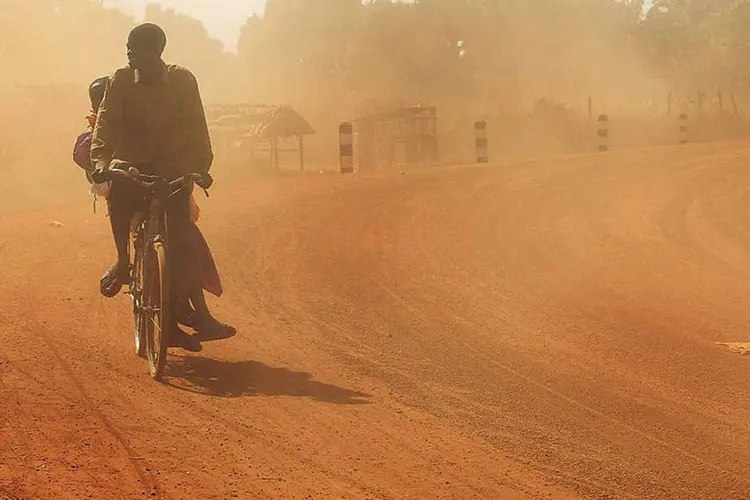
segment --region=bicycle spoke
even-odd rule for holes
[[[158,323],[158,322],[155,318],[155,316],[151,316],[150,318],[156,329],[158,329],[161,334],[161,328]]]

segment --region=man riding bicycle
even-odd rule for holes
[[[213,181],[208,173],[213,160],[210,138],[196,78],[189,70],[178,66],[165,64],[162,58],[167,36],[159,26],[147,23],[134,28],[128,36],[127,51],[129,65],[116,71],[109,81],[105,96],[99,110],[92,141],[91,160],[98,173],[107,170],[114,160],[136,165],[141,172],[169,179],[192,173],[202,173],[203,180],[198,184],[206,190]],[[107,200],[111,224],[117,252],[117,260],[100,280],[100,292],[107,297],[114,297],[129,280],[129,259],[128,255],[131,221],[135,213],[143,210],[143,193],[136,184],[123,179],[114,179]],[[183,190],[167,200],[166,208],[170,247],[172,251],[171,280],[176,311],[201,284],[189,251],[193,226],[189,202],[191,193]],[[189,335],[179,328],[175,318],[169,336],[171,345],[195,352],[202,350],[198,337]]]

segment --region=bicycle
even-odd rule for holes
[[[130,279],[128,293],[133,303],[134,327],[134,338],[137,355],[148,360],[150,375],[157,381],[162,379],[166,365],[167,349],[169,345],[169,330],[172,320],[168,241],[168,232],[165,202],[186,188],[191,190],[196,182],[200,183],[203,178],[202,174],[190,174],[168,181],[160,177],[140,173],[136,166],[120,163],[129,169],[111,168],[95,175],[93,180],[98,183],[114,180],[118,178],[133,182],[144,189],[147,210],[138,214],[131,232],[130,261],[129,269]]]

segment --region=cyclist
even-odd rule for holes
[[[183,300],[178,309],[178,322],[183,325],[193,327],[201,333],[201,340],[213,340],[227,338],[236,334],[236,329],[217,320],[210,313],[205,297],[204,290],[209,292],[218,297],[223,294],[223,287],[210,250],[203,236],[197,227],[193,227],[191,232],[196,261],[200,267],[201,285],[191,292],[187,300]],[[91,111],[87,117],[88,126],[86,131],[79,135],[74,146],[73,159],[85,172],[88,180],[91,184],[91,194],[106,198],[109,192],[110,183],[94,184],[90,174],[93,169],[91,161],[91,147],[93,131],[96,121],[98,112],[109,81],[108,77],[101,77],[93,81],[89,87],[89,94],[91,105]],[[192,195],[190,199],[192,219],[196,222],[200,211]]]
[[[213,156],[207,125],[197,82],[191,71],[178,66],[165,64],[162,58],[167,36],[156,24],[146,23],[133,28],[128,37],[127,48],[128,66],[117,70],[108,80],[108,86],[99,110],[92,137],[91,160],[96,170],[107,170],[114,159],[137,165],[142,172],[172,179],[188,173],[203,173],[202,188],[209,188],[213,181],[209,173]],[[179,310],[200,287],[199,266],[191,265],[194,225],[191,219],[190,192],[182,191],[169,199],[166,206],[172,262],[170,275],[173,288],[174,310]],[[107,197],[111,225],[117,252],[117,261],[109,268],[100,281],[100,292],[107,297],[114,297],[129,280],[128,248],[130,224],[133,214],[142,208],[143,198],[139,188],[133,183],[117,179],[112,184]],[[175,318],[170,335],[171,345],[195,352],[202,350],[198,337],[189,335],[180,329]]]

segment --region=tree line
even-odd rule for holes
[[[194,69],[202,78],[210,101],[228,97],[260,101],[319,99],[331,104],[337,101],[378,99],[483,101],[504,107],[554,93],[574,96],[577,90],[605,94],[606,87],[629,86],[638,91],[638,81],[670,88],[742,86],[748,77],[745,61],[750,53],[750,35],[745,28],[750,20],[750,1],[734,0],[656,0],[647,12],[643,0],[547,0],[540,2],[513,0],[419,0],[409,3],[374,0],[268,0],[265,13],[247,20],[236,53],[227,52],[219,41],[210,38],[200,21],[154,5],[148,7],[146,18],[164,25],[170,37],[169,58]],[[134,21],[123,13],[103,7],[98,0],[5,0],[0,25],[0,84],[83,83],[123,63],[124,37]]]

